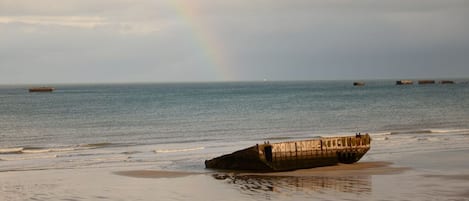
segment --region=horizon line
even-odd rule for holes
[[[291,79],[279,80],[274,79],[272,80],[268,79],[250,80],[228,80],[224,81],[210,80],[198,80],[176,81],[121,81],[87,82],[42,82],[20,83],[0,83],[1,86],[16,86],[35,85],[39,85],[43,86],[48,85],[106,85],[129,84],[171,84],[210,83],[251,83],[260,82],[258,83],[267,82],[310,82],[333,81],[382,81],[387,81],[410,80],[414,81],[425,80],[433,80],[437,81],[448,80],[462,81],[465,80],[469,81],[469,77],[464,78],[462,77],[449,77],[445,78],[378,78],[356,79],[295,79]]]

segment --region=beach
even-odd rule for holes
[[[448,158],[431,162],[434,166],[422,168],[397,166],[389,162],[361,162],[354,164],[342,164],[335,166],[274,173],[252,173],[220,172],[216,171],[206,172],[180,172],[160,170],[125,168],[104,168],[20,171],[4,172],[0,173],[0,186],[2,190],[2,200],[8,201],[13,200],[202,200],[308,200],[312,199],[329,200],[468,200],[469,178],[469,171],[462,169],[456,174],[448,169],[455,167],[447,162],[454,160],[465,163],[459,168],[466,168],[469,164],[464,158],[468,150],[439,154]]]
[[[0,0],[0,201],[324,201],[469,201],[469,0],[315,0],[311,1],[179,0]]]

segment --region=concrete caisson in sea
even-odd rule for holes
[[[371,139],[369,134],[361,135],[338,137],[327,137],[309,140],[287,142],[259,144],[251,147],[205,161],[206,168],[240,170],[263,171],[284,171],[334,165],[341,163],[346,163],[348,164],[357,162],[370,148]]]
[[[412,85],[413,83],[413,81],[411,80],[398,80],[397,82],[396,80],[396,85]]]
[[[451,80],[442,80],[441,79],[440,84],[454,84],[455,82]]]
[[[355,82],[354,81],[353,86],[364,86],[365,84],[365,82]]]
[[[52,92],[56,89],[52,87],[32,87],[34,88],[29,88],[29,92]]]
[[[420,80],[419,79],[418,84],[435,84],[435,80]]]

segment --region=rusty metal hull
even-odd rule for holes
[[[371,139],[369,135],[362,135],[360,136],[331,137],[309,140],[275,143],[269,143],[257,145],[209,160],[205,160],[205,168],[239,170],[264,171],[284,171],[334,165],[341,163],[354,163],[361,159],[364,154],[370,149],[370,145]]]

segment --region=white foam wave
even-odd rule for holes
[[[102,153],[96,152],[94,153],[80,153],[64,154],[60,154],[56,156],[59,158],[74,157],[86,157],[91,156],[102,155],[106,153]]]
[[[444,141],[448,140],[448,138],[444,138],[430,137],[432,138],[428,138],[427,140],[432,142],[436,142],[446,140]]]
[[[124,151],[126,152],[122,152],[121,154],[130,155],[141,153],[140,151]]]
[[[30,154],[45,153],[50,152],[50,150],[48,149],[33,149],[29,150],[22,150],[21,153]]]
[[[431,129],[432,133],[469,133],[469,129],[432,129],[432,131]]]
[[[41,153],[56,152],[63,152],[76,150],[73,148],[53,148],[51,149],[26,149],[22,150],[22,153],[29,154],[37,154]]]
[[[396,131],[390,132],[390,135],[399,135],[418,134],[460,134],[469,133],[469,129],[423,129],[419,130],[412,130]]]
[[[0,154],[40,154],[52,152],[65,152],[79,150],[85,150],[90,148],[84,147],[71,147],[51,148],[35,148],[21,147],[17,147],[15,148],[1,148],[0,150]]]
[[[385,136],[375,137],[373,135],[372,139],[373,141],[377,140],[375,141],[380,141],[389,140],[389,137]]]
[[[27,160],[40,159],[44,159],[57,158],[57,155],[38,155],[33,156],[17,157],[4,157],[0,158],[0,160],[5,161],[14,161]]]
[[[22,147],[18,147],[20,148],[8,148],[0,149],[0,154],[9,154],[22,153],[22,152],[24,148]]]
[[[390,135],[394,135],[409,134],[428,134],[432,133],[432,130],[424,129],[422,130],[416,130],[400,131],[395,131],[390,133]]]
[[[129,157],[127,156],[116,156],[116,157],[94,158],[89,159],[86,161],[95,162],[108,162],[119,161],[123,161],[129,159]]]
[[[168,153],[181,152],[185,152],[201,150],[205,149],[205,147],[195,147],[195,148],[179,149],[164,149],[154,150],[155,153]]]
[[[369,133],[369,135],[374,136],[382,136],[389,135],[392,133],[390,132],[378,132],[374,133]]]
[[[92,148],[99,148],[111,146],[113,146],[116,144],[105,142],[101,143],[97,143],[85,144],[80,144],[79,147]]]

